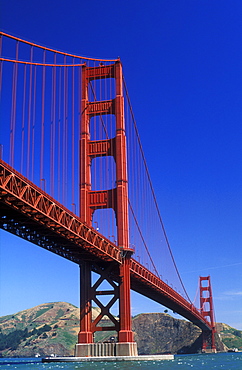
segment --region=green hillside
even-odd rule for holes
[[[220,335],[223,342],[228,348],[228,349],[232,349],[236,348],[241,351],[242,349],[242,331],[235,329],[225,324],[217,324],[217,330]]]
[[[22,311],[12,315],[0,317],[0,356],[6,357],[21,356],[23,357],[39,355],[44,356],[55,354],[67,356],[74,355],[74,350],[78,335],[79,329],[79,309],[71,304],[63,302],[55,302],[40,305],[33,308]],[[95,341],[101,341],[107,339],[107,333],[103,332],[98,332],[95,336]],[[94,320],[99,313],[99,308],[93,308],[92,314]],[[109,332],[109,336],[115,333]],[[102,324],[105,325],[105,319]]]
[[[76,343],[78,331],[78,325],[79,309],[71,304],[62,302],[45,304],[26,310],[22,311],[11,316],[5,316],[0,318],[0,354],[3,356],[33,356],[38,353],[45,356],[46,351],[53,353],[62,351],[64,355],[68,355],[73,349]]]
[[[79,309],[71,304],[63,302],[54,302],[40,305],[8,316],[0,317],[0,357],[32,357],[38,354],[41,356],[49,356],[53,354],[61,356],[70,356],[74,355],[74,350],[78,335],[79,329]],[[139,354],[155,354],[168,352],[175,353],[195,353],[201,351],[201,330],[191,323],[184,320],[175,319],[167,314],[161,313],[152,313],[150,314],[141,314],[133,318],[133,329],[138,348]],[[242,349],[242,332],[232,328],[224,324],[217,324],[216,345],[220,351],[227,350],[224,344],[229,348],[235,348]],[[100,332],[95,333],[95,342],[108,341],[113,335],[116,339],[117,332]],[[99,313],[99,308],[93,308],[92,314],[94,320]],[[108,320],[103,320],[100,325],[109,325]]]

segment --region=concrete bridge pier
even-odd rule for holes
[[[109,357],[124,356],[132,356],[130,357],[138,356],[137,346],[137,342],[133,342],[129,343],[94,343],[82,344],[80,343],[76,344],[75,351],[75,357],[104,357],[111,356]]]

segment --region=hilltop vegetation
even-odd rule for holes
[[[13,349],[11,350],[16,350],[18,346],[19,346],[21,342],[26,340],[26,345],[28,344],[27,339],[34,336],[39,337],[40,337],[43,333],[42,338],[46,338],[48,337],[46,333],[47,332],[51,330],[51,326],[44,324],[46,325],[44,325],[38,329],[34,328],[34,329],[30,331],[26,328],[23,330],[15,330],[7,334],[2,334],[4,333],[0,332],[0,351],[3,351],[9,348]]]
[[[5,316],[0,318],[0,353],[4,356],[34,356],[37,352],[44,356],[48,349],[49,354],[61,352],[67,356],[75,345],[78,331],[78,321],[79,309],[71,304],[62,302],[45,304],[26,310],[22,311],[11,316]]]
[[[0,317],[0,356],[9,357],[30,357],[34,356],[38,353],[42,356],[48,356],[52,354],[64,356],[69,356],[74,354],[74,350],[79,330],[79,309],[71,304],[63,302],[56,302],[39,305],[31,309],[25,310],[12,315]],[[151,314],[140,314],[133,318],[133,328],[138,346],[138,350],[140,354],[156,354],[168,352],[175,353],[195,353],[201,350],[201,330],[191,323],[184,320],[175,319],[167,314],[161,313],[155,313]],[[218,333],[228,348],[242,348],[242,332],[232,328],[224,324],[218,324]],[[116,338],[116,332],[97,332],[95,335],[95,342],[108,341],[112,335]],[[217,336],[217,345],[220,351],[228,349],[221,342]],[[94,319],[99,313],[99,308],[93,308],[92,314]],[[108,320],[103,320],[102,325],[108,325]]]
[[[229,350],[230,349],[237,348],[237,349],[242,350],[242,331],[238,330],[233,328],[228,325],[224,324],[220,323],[222,324],[217,324],[217,330],[220,335],[223,342]]]
[[[71,304],[63,302],[57,302],[39,305],[33,308],[22,311],[12,315],[0,317],[0,356],[9,357],[28,357],[35,356],[37,353],[43,356],[54,354],[62,355],[66,356],[74,354],[74,350],[79,330],[79,309]],[[94,319],[99,313],[98,308],[94,308],[92,313]]]

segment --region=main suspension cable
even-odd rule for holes
[[[164,235],[168,248],[170,254],[176,271],[177,275],[185,293],[190,303],[192,303],[186,290],[182,280],[175,261],[170,245],[165,229],[161,215],[159,209],[154,190],[149,173],[147,164],[145,158],[141,143],[140,137],[138,131],[131,103],[128,92],[127,86],[124,78],[123,76],[123,81],[126,94],[131,114],[134,124],[135,130],[141,153],[146,172],[148,180],[151,190],[155,205],[158,215],[159,219]]]
[[[8,34],[1,31],[0,30],[0,35],[10,38],[15,40],[29,45],[38,48],[55,53],[66,56],[74,57],[80,59],[91,61],[114,62],[119,60],[119,58],[115,59],[108,59],[96,58],[84,57],[68,53],[59,51],[33,43],[22,39]]]

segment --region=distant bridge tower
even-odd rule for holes
[[[78,343],[76,347],[76,356],[108,355],[110,346],[103,344],[93,344],[93,335],[96,331],[113,330],[118,331],[118,341],[115,345],[115,355],[137,355],[137,345],[134,341],[132,329],[130,295],[130,258],[133,252],[129,247],[128,208],[127,169],[125,124],[124,118],[123,80],[121,63],[119,61],[110,65],[100,65],[96,67],[83,66],[82,71],[82,97],[81,110],[82,114],[81,125],[80,152],[80,217],[88,226],[92,226],[92,219],[94,211],[98,209],[112,208],[115,212],[117,228],[117,242],[122,254],[122,263],[119,268],[119,276],[114,276],[114,270],[102,263],[97,266],[90,261],[85,261],[80,265],[81,275],[81,302],[80,331],[78,337]],[[116,185],[115,189],[92,190],[91,185],[95,179],[91,178],[91,165],[93,158],[113,156],[116,166]],[[98,140],[91,140],[92,135],[90,122],[92,117],[100,117],[111,114],[115,116],[116,128],[115,137]],[[100,80],[100,84],[107,78],[115,80],[115,98],[103,101],[89,101],[88,93],[92,80]],[[92,323],[91,303],[92,299],[101,308],[101,314]],[[99,327],[98,323],[104,315],[108,316],[113,323],[113,327]],[[114,295],[105,308],[97,298],[104,294]],[[119,299],[119,321],[110,312],[110,308]],[[108,291],[98,291],[98,288],[105,279],[114,290]],[[91,270],[100,273],[100,278],[92,287],[91,276]]]
[[[215,339],[215,322],[213,304],[212,292],[211,285],[210,276],[206,276],[208,277],[201,277],[199,278],[200,286],[200,304],[201,312],[202,316],[210,322],[212,329],[212,331],[207,331],[203,330],[202,336],[203,334],[202,350],[205,352],[216,352]]]

